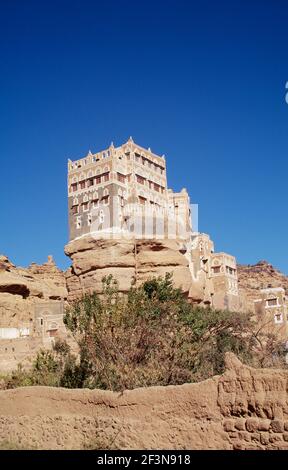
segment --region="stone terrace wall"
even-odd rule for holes
[[[263,449],[271,450],[276,449],[288,449],[288,370],[258,369],[253,369],[242,364],[235,356],[227,355],[226,362],[228,369],[219,379],[218,390],[218,403],[223,420],[223,427],[228,436],[233,448],[238,450]]]
[[[86,445],[96,448],[111,448],[109,443],[113,442],[113,447],[125,449],[206,449],[244,450],[257,449],[277,450],[288,449],[288,370],[255,369],[245,366],[232,353],[226,353],[226,373],[200,383],[177,386],[144,388],[119,393],[97,390],[72,390],[42,387],[30,387],[0,392],[0,443],[7,440],[24,448],[55,449],[79,449]]]

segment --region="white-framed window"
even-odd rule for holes
[[[283,318],[281,313],[278,313],[274,315],[274,321],[277,325],[278,324],[283,322]]]
[[[75,215],[79,213],[79,206],[77,205],[73,205],[72,208],[72,214]]]
[[[87,212],[89,209],[89,202],[83,202],[82,204],[83,212]]]
[[[275,298],[271,298],[266,300],[266,306],[269,307],[274,307],[278,305],[278,301],[277,297]]]
[[[92,215],[90,214],[88,214],[87,218],[87,222],[88,226],[91,226],[92,222]]]
[[[121,182],[121,183],[125,183],[125,177],[126,179],[125,175],[121,174],[122,173],[117,172],[117,180]]]

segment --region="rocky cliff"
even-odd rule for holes
[[[226,353],[226,372],[200,383],[177,386],[143,388],[119,393],[97,390],[74,390],[40,387],[30,387],[0,392],[0,442],[24,448],[53,449],[105,448],[138,449],[250,449],[288,449],[288,371],[265,369],[257,370],[244,365],[231,353]]]
[[[40,302],[58,300],[72,300],[86,292],[96,291],[100,294],[102,287],[102,278],[110,274],[119,282],[120,291],[127,292],[131,286],[142,282],[150,277],[157,276],[163,276],[167,272],[173,272],[173,278],[176,286],[182,288],[183,292],[196,302],[202,302],[207,300],[207,287],[205,290],[205,279],[200,276],[198,280],[192,279],[188,260],[183,254],[181,244],[174,240],[139,240],[135,242],[131,240],[96,240],[91,237],[86,237],[69,243],[65,248],[65,254],[71,258],[72,266],[65,273],[56,267],[52,257],[48,257],[48,262],[41,265],[33,263],[27,268],[16,267],[6,256],[0,255],[0,327],[17,327],[20,322],[32,321],[35,302]],[[288,295],[288,277],[283,274],[266,261],[261,261],[255,265],[238,265],[239,290],[242,296],[247,299],[247,304],[252,308],[254,300],[259,298],[259,289],[269,287],[283,287]]]
[[[49,257],[48,262],[42,265],[33,264],[27,268],[22,268],[16,267],[6,256],[0,255],[0,327],[18,327],[20,323],[26,323],[34,320],[34,306],[36,301],[41,302],[67,299],[66,283],[64,274],[61,270],[57,268],[52,258]]]
[[[246,297],[251,306],[253,301],[259,298],[259,293],[260,289],[271,287],[281,287],[285,289],[287,296],[288,294],[288,276],[286,276],[266,261],[260,261],[254,265],[237,265],[240,294],[247,296]]]

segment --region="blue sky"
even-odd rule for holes
[[[218,251],[226,251],[235,255],[240,263],[253,263],[265,258],[288,275],[287,240],[288,236],[287,195],[288,106],[285,101],[285,85],[288,80],[288,4],[286,0],[185,1],[181,0],[109,1],[40,1],[0,0],[0,95],[1,217],[0,250],[18,265],[27,265],[32,261],[43,263],[49,254],[53,254],[58,265],[64,268],[71,264],[62,251],[68,240],[66,187],[67,158],[76,159],[87,154],[88,150],[97,151],[107,147],[112,140],[118,146],[132,135],[136,143],[166,155],[169,186],[176,190],[186,187],[193,203],[199,203],[199,229],[210,234]]]

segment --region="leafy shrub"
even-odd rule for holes
[[[82,370],[83,387],[117,390],[129,389],[142,386],[178,384],[203,379],[222,372],[224,367],[224,353],[229,350],[238,354],[241,358],[250,361],[252,353],[252,341],[247,340],[244,333],[250,326],[249,315],[192,306],[185,298],[180,290],[173,287],[172,276],[167,273],[164,278],[152,279],[145,282],[139,288],[131,287],[127,297],[120,296],[117,285],[111,276],[103,279],[103,294],[100,298],[97,294],[87,295],[76,301],[67,309],[64,320],[67,327],[73,334],[80,347],[80,358],[79,371]]]
[[[22,366],[18,364],[18,369],[7,376],[2,378],[2,387],[7,389],[28,386],[33,386],[37,385],[46,386],[61,386],[71,388],[77,388],[77,383],[75,377],[76,357],[70,354],[70,348],[65,341],[57,340],[52,351],[44,350],[39,350],[30,370],[23,370]],[[69,378],[72,370],[73,372],[73,380]]]
[[[179,384],[199,381],[224,371],[224,353],[231,350],[245,363],[258,367],[285,367],[283,345],[279,344],[273,335],[263,337],[261,327],[256,327],[249,314],[193,306],[173,284],[171,274],[166,274],[164,278],[156,278],[146,281],[139,287],[132,286],[126,297],[119,293],[117,282],[110,276],[103,278],[103,295],[87,294],[72,303],[65,313],[64,322],[73,335],[78,344],[80,353],[78,358],[72,355],[69,347],[65,342],[58,340],[53,351],[40,351],[29,372],[25,372],[20,368],[5,380],[5,388],[11,388],[28,385],[45,385],[72,388],[98,388],[119,391],[143,386]]]

